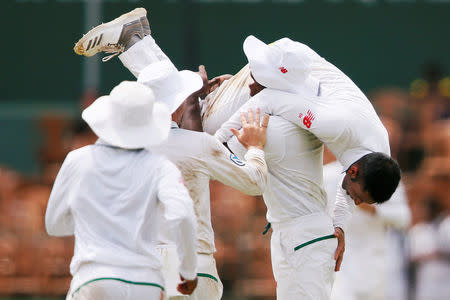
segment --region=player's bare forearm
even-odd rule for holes
[[[334,259],[336,260],[335,271],[336,272],[340,270],[340,267],[342,262],[345,249],[345,238],[344,231],[339,227],[335,227],[335,235],[338,241],[338,245],[336,250]]]

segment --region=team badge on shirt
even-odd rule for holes
[[[235,154],[231,153],[230,156],[230,160],[234,162],[234,163],[239,166],[243,166],[246,164],[238,158]]]

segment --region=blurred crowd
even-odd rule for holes
[[[423,71],[423,78],[412,82],[408,91],[397,88],[381,89],[370,93],[369,97],[390,133],[392,156],[397,159],[402,169],[407,207],[410,215],[406,228],[394,230],[397,237],[396,259],[401,262],[395,283],[405,285],[404,299],[444,299],[435,297],[450,276],[450,78],[446,78],[438,65],[428,64]],[[44,214],[52,185],[63,159],[69,151],[95,142],[96,138],[84,122],[50,114],[40,116],[36,125],[45,137],[42,141],[41,150],[37,155],[42,170],[38,176],[27,176],[10,169],[0,166],[0,296],[28,295],[63,296],[67,290],[70,282],[69,265],[73,251],[73,238],[51,238],[45,233]],[[265,225],[265,206],[261,197],[246,196],[217,182],[211,182],[212,218],[216,240],[218,270],[225,289],[223,299],[274,299],[275,287],[270,262],[270,235],[261,235]],[[82,110],[98,97],[95,91],[87,91],[80,101]]]

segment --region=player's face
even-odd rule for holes
[[[252,97],[254,96],[264,89],[265,87],[258,83],[254,78],[252,74],[250,74],[252,81],[249,85],[250,92],[250,96]]]
[[[371,204],[375,203],[374,202],[368,191],[364,189],[362,180],[360,180],[357,178],[352,178],[351,175],[347,173],[342,183],[342,187],[346,192],[353,200],[356,206],[362,203]]]

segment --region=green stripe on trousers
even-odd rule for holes
[[[217,282],[218,282],[218,279],[212,275],[205,273],[197,273],[197,276],[200,277],[206,277],[212,279]]]
[[[296,251],[306,246],[323,240],[335,238],[336,238],[333,233],[332,235],[329,235],[317,238],[301,244],[295,247],[294,250],[295,251]]]

